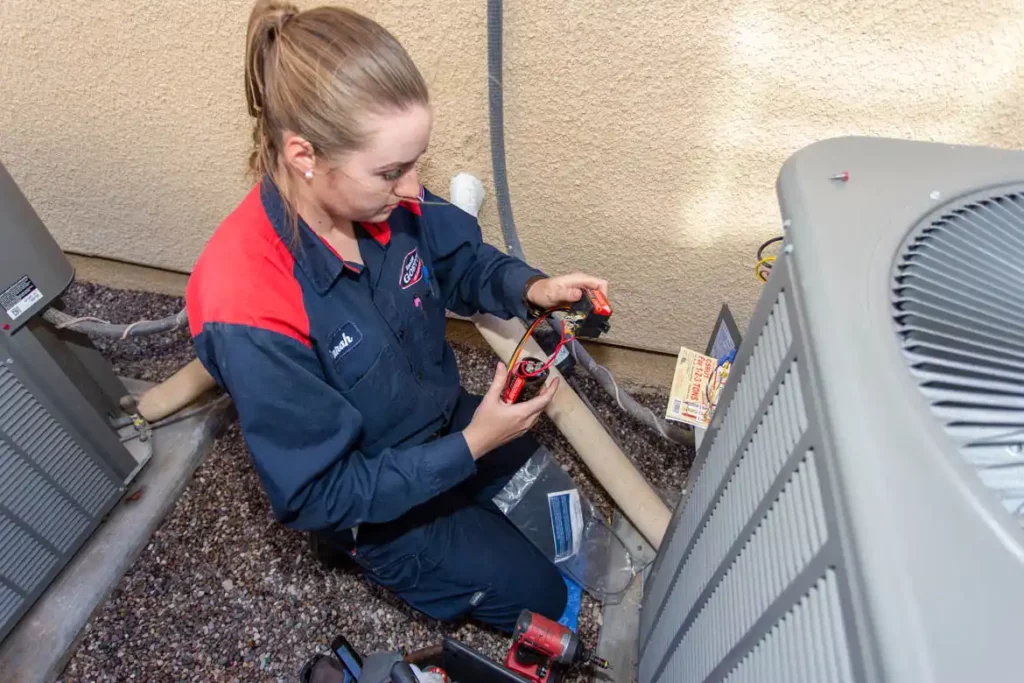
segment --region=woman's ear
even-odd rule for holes
[[[311,144],[301,136],[291,133],[286,133],[283,137],[283,146],[282,153],[286,166],[300,177],[304,177],[308,180],[312,178],[315,171],[316,158]]]

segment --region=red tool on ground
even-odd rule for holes
[[[605,669],[610,669],[609,661],[597,657],[583,647],[578,635],[563,625],[527,610],[522,610],[513,634],[512,645],[504,663],[507,668],[537,683],[558,683],[562,678],[562,668],[577,664],[589,664]]]

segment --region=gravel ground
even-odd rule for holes
[[[227,428],[173,510],[107,602],[88,624],[83,641],[65,670],[62,681],[294,681],[303,663],[341,632],[361,651],[415,649],[438,643],[442,634],[450,634],[496,659],[504,658],[506,637],[475,624],[440,624],[413,611],[354,572],[324,571],[311,557],[304,537],[275,523],[250,462],[237,423]],[[659,492],[675,502],[694,454],[668,444],[619,411],[595,384],[584,378],[584,388],[622,446]],[[124,323],[174,314],[183,306],[180,297],[116,290],[80,282],[64,297],[69,312]],[[194,356],[186,332],[178,334],[97,344],[122,375],[154,381],[164,379]],[[554,426],[545,419],[537,433],[598,507],[609,513],[612,505]],[[486,350],[456,346],[464,384],[470,391],[483,392],[493,373],[494,357]],[[595,644],[600,623],[600,605],[586,595],[580,617],[580,636]],[[642,394],[636,398],[660,415],[668,397]]]

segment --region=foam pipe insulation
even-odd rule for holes
[[[137,413],[150,423],[155,422],[175,413],[195,401],[216,386],[214,379],[202,365],[198,359],[193,359],[168,379],[144,392],[137,401]]]

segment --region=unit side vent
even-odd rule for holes
[[[78,537],[88,526],[90,520],[65,496],[32,466],[31,462],[19,456],[0,439],[0,496],[10,512],[31,527],[60,552],[67,552]]]
[[[4,548],[4,552],[0,555],[0,579],[27,593],[31,592],[42,577],[47,574],[57,560],[57,556],[5,514],[0,513],[0,547]]]
[[[63,492],[89,516],[94,516],[117,490],[117,484],[76,444],[71,436],[58,424],[12,372],[0,365],[0,438],[5,439],[10,447],[31,461],[34,467],[51,479]]]
[[[4,623],[14,615],[17,610],[22,606],[23,599],[18,593],[6,586],[0,583],[0,623]]]
[[[758,337],[749,362],[736,379],[737,388],[720,428],[715,434],[711,449],[699,473],[691,473],[694,483],[685,501],[679,522],[663,551],[664,557],[660,564],[667,569],[655,575],[647,600],[648,604],[661,604],[679,574],[669,568],[681,566],[691,540],[729,468],[735,453],[755,416],[755,412],[766,396],[792,342],[792,333],[785,295],[780,292]],[[653,610],[645,610],[641,618],[641,633],[644,640],[650,632],[656,616]]]
[[[850,683],[853,678],[839,595],[838,579],[830,569],[807,595],[781,619],[726,678],[726,683],[763,683],[769,681],[820,683]]]
[[[732,562],[719,572],[713,590],[693,619],[691,610],[683,611],[681,603],[685,594],[672,591],[666,611],[675,615],[687,614],[681,634],[673,633],[671,629],[656,629],[641,667],[657,665],[658,654],[670,648],[671,654],[660,676],[656,678],[641,675],[643,680],[671,681],[703,681],[794,581],[823,547],[828,536],[819,480],[813,451],[808,451],[796,470],[780,491]],[[662,641],[666,638],[678,641],[674,647]]]

